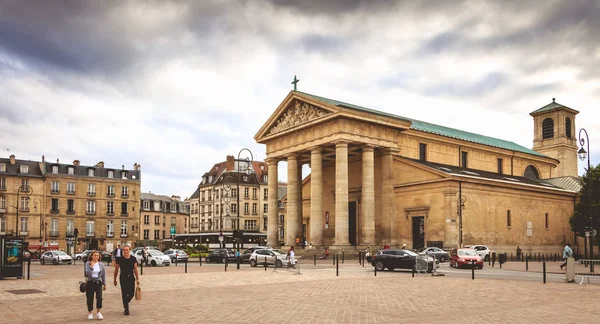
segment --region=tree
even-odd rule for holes
[[[570,221],[571,229],[577,236],[584,237],[586,229],[590,226],[597,231],[600,232],[600,165],[597,165],[586,172],[582,179],[582,188],[578,195],[578,201],[575,206],[574,214],[571,216]],[[600,241],[596,236],[596,242],[600,248]]]

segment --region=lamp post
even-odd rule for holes
[[[236,160],[237,164],[237,220],[238,224],[237,225],[239,231],[240,223],[239,225],[240,219],[240,187],[239,189],[240,183],[240,168],[241,162],[247,163],[246,164],[246,174],[249,175],[252,171],[253,156],[252,152],[248,149],[246,148],[242,148],[238,154],[238,159]],[[243,161],[241,158],[241,153],[246,150],[250,155],[249,159],[247,156]]]
[[[19,208],[20,195],[21,191],[25,193],[25,199],[27,203],[28,206],[29,198],[33,193],[33,189],[28,185],[24,184],[19,187],[17,191],[17,203],[15,209],[16,207],[16,222],[15,227],[16,237],[19,237],[19,214],[20,208],[24,207],[21,205]]]
[[[231,190],[231,185],[233,182],[233,177],[229,176],[224,177],[222,183],[222,192],[220,196],[221,204],[220,202],[219,210],[220,220],[219,224],[220,228],[220,232],[222,235],[223,227],[223,215],[225,212],[227,217],[230,217],[230,212]],[[225,248],[225,241],[223,236],[223,244],[222,248]]]
[[[457,200],[458,205],[459,225],[459,247],[463,248],[463,209],[465,205],[466,199],[466,198],[462,193],[462,182],[459,182],[459,187],[458,202]]]
[[[581,161],[583,161],[587,158],[587,162],[588,166],[586,172],[589,176],[589,181],[590,181],[588,190],[589,194],[589,214],[588,216],[589,224],[592,225],[592,193],[591,182],[592,180],[590,170],[591,172],[590,154],[589,141],[589,137],[587,131],[582,127],[579,132],[579,142],[581,146],[580,150],[578,151],[578,155]],[[587,248],[585,248],[589,232],[586,228],[586,235],[584,238],[584,246],[585,258],[587,258]],[[593,258],[593,249],[592,238],[589,239],[590,247],[590,258]],[[587,151],[583,148],[587,140]],[[582,131],[585,135],[585,140],[582,135]],[[593,230],[593,226],[591,229]]]

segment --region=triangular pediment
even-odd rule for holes
[[[332,117],[335,113],[339,112],[339,108],[335,107],[327,107],[327,105],[309,98],[305,98],[296,92],[292,92],[286,98],[257,134],[255,138],[260,141],[260,139],[273,136],[284,133],[291,130],[296,130],[306,125],[312,125],[322,119]]]

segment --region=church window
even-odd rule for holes
[[[567,138],[571,138],[572,134],[571,133],[571,120],[568,116],[565,121],[565,126],[566,136]]]
[[[530,165],[525,169],[524,176],[525,178],[532,179],[540,179],[539,174],[537,170],[534,166]]]
[[[468,166],[468,152],[461,152],[461,165],[463,168],[467,168]]]
[[[509,210],[507,210],[507,227],[511,227],[511,211]]]
[[[549,214],[547,213],[545,213],[545,228],[548,229],[549,227]]]
[[[426,150],[427,152],[427,144],[421,143],[419,145],[419,157],[420,161],[427,161]]]
[[[502,158],[498,158],[497,161],[498,172],[499,174],[503,174],[503,160]]]
[[[552,118],[545,118],[542,123],[543,139],[553,138],[554,136],[554,122]]]

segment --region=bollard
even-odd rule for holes
[[[358,259],[359,265],[361,265],[362,259],[361,254],[362,256],[363,251],[362,253],[362,250],[359,250]]]
[[[187,267],[188,261],[186,258],[185,263],[185,273],[187,273]]]
[[[237,261],[237,270],[241,269],[240,268],[240,263],[241,259],[240,261],[240,256],[238,256],[236,257]]]
[[[318,255],[314,254],[314,266],[316,266],[317,260],[317,256]]]
[[[226,273],[228,266],[228,259],[226,256],[224,266],[224,270]]]
[[[265,255],[265,259],[264,266],[265,271],[267,271],[267,258]]]
[[[476,279],[475,278],[475,261],[471,261],[472,265],[472,280]]]
[[[342,251],[342,263],[344,263],[344,259],[346,259],[344,257],[345,253],[343,249]],[[339,260],[338,261],[339,263]]]
[[[375,264],[374,269],[374,275],[376,278],[377,274],[377,268]]]
[[[529,256],[527,256],[525,261],[526,263],[526,271],[528,271],[528,268]]]
[[[546,284],[546,261],[544,261],[543,264],[543,283]]]
[[[30,280],[30,270],[31,264],[31,260],[29,257],[27,264],[27,280]]]
[[[202,259],[201,261],[202,257],[200,253],[199,256],[199,266],[202,266]]]
[[[594,261],[590,262],[590,272],[593,273],[594,273],[594,262],[592,262]]]
[[[141,265],[141,270],[140,275],[144,275],[143,274],[144,263],[143,262],[139,265]]]
[[[413,279],[415,275],[416,264],[416,257],[411,271],[412,275]]]
[[[499,261],[499,268],[502,269],[502,262]]]
[[[176,253],[175,260],[176,268],[178,265],[178,258]]]
[[[336,254],[333,254],[333,265],[337,264],[336,263]]]
[[[366,258],[365,253],[363,253],[362,256],[362,265],[364,269]]]
[[[337,256],[336,269],[336,276],[339,276],[339,255]]]

